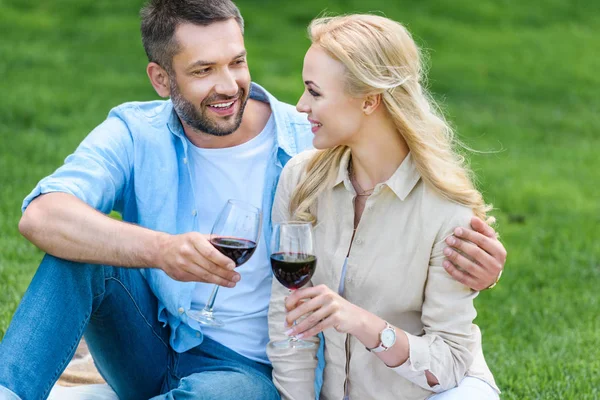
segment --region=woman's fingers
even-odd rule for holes
[[[302,335],[302,337],[308,337],[317,334],[326,328],[323,324],[324,320],[328,318],[332,313],[331,308],[326,306],[319,309],[291,328],[285,333],[289,336],[295,336]]]

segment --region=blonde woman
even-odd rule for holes
[[[475,187],[465,161],[457,152],[451,129],[437,111],[422,85],[424,77],[419,50],[405,28],[397,22],[373,14],[314,19],[309,28],[312,45],[305,56],[303,72],[305,90],[296,107],[312,122],[316,150],[298,155],[287,164],[280,179],[273,210],[273,223],[289,220],[311,221],[315,226],[317,268],[310,285],[291,294],[274,279],[269,315],[270,340],[275,341],[294,336],[318,342],[317,333],[324,333],[326,366],[320,398],[325,400],[410,399],[497,399],[499,391],[482,355],[480,330],[472,323],[477,314],[472,302],[478,293],[452,279],[445,269],[444,249],[456,226],[467,227],[473,215],[489,221],[489,207]],[[269,346],[268,354],[273,366],[273,380],[284,399],[313,399],[317,349],[279,349]]]

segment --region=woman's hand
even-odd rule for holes
[[[299,289],[293,292],[285,301],[285,305],[288,312],[286,316],[286,327],[292,326],[293,322],[305,316],[308,316],[297,325],[292,327],[285,333],[289,336],[296,336],[297,338],[310,337],[316,335],[324,330],[332,327],[341,333],[352,333],[358,327],[360,318],[357,318],[357,314],[363,310],[344,299],[340,295],[324,285],[317,285],[319,286]]]
[[[454,279],[471,288],[478,291],[483,290],[491,286],[497,281],[506,261],[507,252],[502,244],[497,238],[496,231],[479,218],[473,217],[471,221],[472,230],[461,228],[456,228],[453,235],[446,238],[446,242],[449,246],[444,251],[444,255],[448,258],[443,263],[444,268]],[[463,252],[467,257],[460,254],[456,250]]]

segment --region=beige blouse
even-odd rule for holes
[[[351,400],[424,399],[433,394],[456,386],[465,375],[481,378],[498,390],[483,357],[480,330],[472,323],[477,314],[472,302],[478,293],[452,279],[442,267],[444,240],[456,226],[469,226],[472,211],[439,196],[423,183],[409,154],[388,182],[378,184],[366,203],[347,262],[344,296],[348,301],[378,316],[407,333],[410,347],[409,361],[397,368],[389,368],[354,337],[329,329],[324,332],[326,365],[321,400],[341,400],[344,396],[344,383],[348,375],[348,395]],[[350,150],[342,158],[334,187],[319,197],[315,210],[318,220],[315,230],[317,266],[311,285],[324,284],[336,291],[340,283],[342,269],[351,243],[354,219],[353,199],[356,194],[347,172],[350,155]],[[284,399],[306,400],[315,398],[314,385],[317,349],[274,349],[269,346],[267,352],[273,366],[273,381]],[[274,223],[290,220],[289,199],[304,172],[305,165],[316,152],[311,150],[294,157],[283,170],[274,203],[272,217]],[[284,299],[289,292],[274,278],[269,314],[270,341],[284,340]],[[426,383],[426,369],[437,377],[439,384],[432,388]],[[306,339],[318,342],[317,338]]]

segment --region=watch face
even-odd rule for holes
[[[386,329],[382,331],[381,336],[381,340],[382,344],[386,347],[390,347],[394,344],[396,339],[396,335],[394,329]]]

